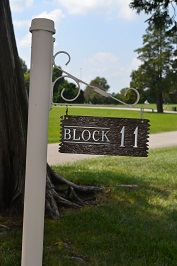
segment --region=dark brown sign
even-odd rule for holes
[[[61,153],[92,154],[103,155],[109,155],[132,156],[140,156],[144,157],[148,156],[148,142],[149,120],[145,119],[119,118],[96,117],[84,116],[62,116],[61,131],[61,143],[59,149],[60,154]]]

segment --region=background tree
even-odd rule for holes
[[[29,94],[29,90],[30,80],[30,71],[27,66],[24,60],[20,58],[21,65],[24,77],[25,88],[28,94]]]
[[[59,102],[58,99],[58,93],[59,95],[58,89],[59,91],[59,86],[63,84],[64,82],[64,78],[62,78],[62,71],[59,68],[55,67],[53,68],[52,77],[52,81],[54,81],[58,78],[61,77],[57,82],[56,80],[56,82],[53,89],[53,102],[55,103]]]
[[[164,98],[166,103],[177,103],[177,71],[176,67],[174,68],[173,66],[173,71],[170,72],[167,78],[167,82],[166,80],[167,86],[167,90],[165,94],[164,93]],[[176,65],[175,63],[174,65]]]
[[[166,31],[175,32],[177,31],[176,11],[177,4],[177,0],[150,0],[152,1],[146,0],[134,0],[130,2],[130,8],[134,9],[139,14],[144,11],[145,14],[150,15],[148,21],[152,22],[155,26],[156,30],[162,27],[167,23],[169,24],[170,28],[166,29],[168,30]]]
[[[54,81],[58,78],[61,77],[61,78],[57,80],[54,86],[53,91],[53,102],[56,103],[62,103],[66,101],[61,97],[61,92],[64,88],[65,91],[64,96],[69,99],[76,97],[78,90],[75,84],[71,82],[71,83],[67,81],[63,76],[62,78],[62,72],[58,67],[54,67],[52,71],[52,81]],[[24,60],[20,59],[21,64],[24,75],[25,88],[29,94],[30,76],[30,70],[28,69],[26,64]],[[84,94],[83,90],[81,90],[79,95],[75,101],[72,102],[74,103],[84,103]]]
[[[23,207],[23,200],[25,177],[26,146],[27,126],[28,100],[24,82],[23,72],[17,50],[13,28],[12,19],[8,0],[0,0],[0,38],[1,42],[0,49],[0,102],[0,166],[0,211],[1,213],[7,210],[15,211],[19,214]],[[65,179],[57,174],[46,164],[47,170],[46,181],[46,212],[52,217],[57,219],[60,215],[59,210],[61,206],[79,207],[82,206],[84,201],[78,195],[84,195],[85,198],[87,192],[93,192],[95,188],[86,186],[79,186]],[[58,191],[57,187],[61,187]]]
[[[175,48],[174,44],[176,44],[176,34],[166,34],[166,28],[165,26],[160,29],[156,29],[153,23],[150,21],[145,35],[143,35],[143,47],[136,50],[138,54],[138,58],[141,60],[142,64],[137,71],[134,71],[131,75],[133,79],[130,85],[134,87],[135,85],[140,87],[141,93],[143,89],[146,93],[146,96],[151,97],[146,100],[150,101],[155,98],[156,103],[158,112],[163,112],[163,97],[167,91],[167,85],[168,87],[167,81],[169,78],[171,72],[173,72],[173,63],[175,59],[174,55],[175,53]]]
[[[62,71],[57,67],[54,67],[53,70],[53,81],[54,81],[59,77],[61,77],[55,84],[54,86],[53,93],[53,102],[56,103],[62,103],[66,101],[61,97],[61,93],[64,88],[64,92],[63,96],[68,99],[72,99],[75,98],[78,92],[78,88],[77,87],[74,83],[70,82],[63,77],[62,79]],[[80,94],[79,95],[75,101],[72,102],[74,103],[84,103],[84,95],[83,90],[80,90]]]
[[[28,68],[24,60],[20,58],[19,59],[20,61],[23,74],[27,73],[28,72]]]
[[[97,93],[92,89],[88,86],[87,86],[84,92],[84,96],[85,100],[86,103],[99,104],[107,103],[106,102],[106,98],[103,96]],[[95,79],[90,82],[91,87],[92,86],[95,86],[107,92],[109,90],[110,86],[108,84],[106,79],[102,77],[96,77]]]
[[[28,94],[29,94],[29,90],[30,80],[30,71],[29,71],[25,73],[24,72],[24,76],[25,88]]]
[[[131,79],[130,86],[138,90],[140,97],[139,103],[143,103],[148,99],[150,100],[148,101],[155,103],[155,95],[151,100],[147,92],[145,82],[146,84],[146,73],[144,73],[141,69],[141,65],[137,70],[133,70],[130,77],[131,77]]]
[[[119,100],[120,100],[127,104],[131,104],[133,103],[137,100],[137,96],[135,92],[134,91],[127,87],[127,88],[120,89],[122,90],[118,93],[113,93],[112,96],[118,99]],[[140,98],[139,103],[142,103],[141,99]],[[115,105],[115,100],[114,103]]]
[[[63,96],[67,99],[72,99],[76,97],[78,93],[78,89],[76,85],[74,83],[70,82],[67,81],[69,80],[63,79],[63,81],[55,86],[56,88],[55,92],[53,96],[53,102],[56,103],[62,103],[67,102],[61,97],[61,93],[64,88],[64,91]],[[72,103],[84,103],[84,93],[82,89],[81,88],[79,96],[75,99],[77,100],[72,101]]]

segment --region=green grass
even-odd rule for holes
[[[163,107],[164,111],[172,111],[172,108],[175,107],[177,108],[177,104],[164,104]],[[135,106],[140,107],[141,107],[141,106],[145,108],[150,108],[156,110],[157,106],[156,108],[156,104],[138,104]]]
[[[45,224],[44,247],[44,259],[43,265],[50,266],[58,266],[83,265],[72,257],[82,257],[86,261],[85,265],[92,266],[157,266],[177,266],[177,180],[176,169],[177,147],[152,150],[150,150],[148,158],[124,157],[113,157],[103,156],[96,159],[88,160],[58,166],[54,169],[70,180],[79,184],[101,185],[106,187],[103,193],[97,195],[97,205],[84,207],[80,210],[63,210],[63,218],[57,221],[46,219]],[[0,266],[20,266],[21,238],[21,229],[17,228],[13,228],[4,235],[0,235]],[[121,184],[128,184],[137,185],[137,187],[131,188],[117,186]],[[0,223],[6,223],[3,219]],[[6,225],[10,226],[8,220]]]
[[[99,108],[91,107],[86,107],[80,106],[82,107],[74,106],[69,106],[69,115],[90,116],[114,117],[123,118],[140,118],[140,111],[124,110],[124,108],[120,109],[104,107],[97,107]],[[157,133],[162,132],[173,131],[177,130],[177,113],[171,114],[169,114],[165,113],[161,114],[150,112],[146,112],[145,110],[144,115],[144,119],[149,119],[150,121],[150,133]],[[60,141],[60,116],[65,115],[66,111],[66,107],[64,106],[59,106],[55,107],[55,105],[51,111],[50,110],[49,117],[49,126],[48,143],[56,143]]]

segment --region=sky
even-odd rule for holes
[[[99,76],[105,78],[110,88],[109,93],[118,93],[123,88],[130,86],[130,77],[132,70],[136,70],[140,64],[135,49],[142,47],[142,37],[147,27],[146,18],[144,14],[138,15],[129,8],[130,0],[35,0],[10,0],[11,11],[19,55],[26,63],[30,69],[31,45],[31,35],[29,29],[33,18],[46,18],[54,20],[56,33],[55,34],[54,54],[60,51],[65,51],[71,55],[71,62],[65,67],[65,63],[67,59],[66,55],[58,55],[56,59],[56,64],[61,66],[65,70],[80,79],[87,83]],[[83,85],[82,90],[86,87]]]

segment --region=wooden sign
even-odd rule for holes
[[[103,155],[109,155],[132,156],[140,156],[144,157],[148,156],[148,142],[149,120],[145,119],[119,118],[98,117],[84,116],[62,116],[61,127],[61,143],[59,149],[60,154],[61,153],[92,154]]]

